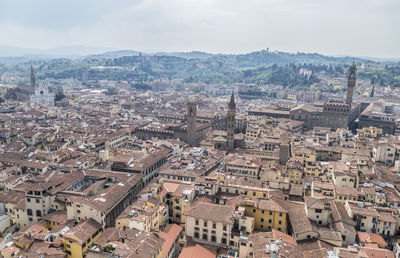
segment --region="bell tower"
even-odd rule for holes
[[[375,94],[375,85],[373,85],[373,86],[370,93],[370,97],[373,98]]]
[[[353,64],[350,68],[350,70],[348,78],[347,89],[347,93],[345,101],[345,103],[351,105],[352,103],[353,96],[353,92],[355,87],[356,81],[356,67],[354,63]]]
[[[30,82],[32,87],[35,88],[36,86],[36,82],[34,72],[32,64],[31,67],[31,71]]]
[[[234,139],[235,121],[236,105],[234,100],[234,96],[233,91],[231,97],[229,104],[228,104],[227,123],[227,150],[232,150],[234,147]]]
[[[196,146],[197,144],[197,128],[196,124],[197,116],[197,102],[193,101],[188,101],[187,104],[187,143],[192,146]]]

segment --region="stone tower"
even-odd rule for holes
[[[34,89],[36,86],[36,82],[34,72],[32,64],[31,67],[31,75],[30,79],[31,85]]]
[[[197,128],[196,124],[197,114],[197,103],[193,101],[188,101],[187,104],[187,143],[191,146],[196,146],[197,144]]]
[[[109,159],[109,152],[110,142],[108,139],[105,143],[105,147],[104,150],[100,150],[99,153],[99,158],[101,161],[102,162],[107,162]]]
[[[373,86],[370,93],[370,98],[373,98],[375,93],[375,85],[373,85]]]
[[[354,63],[353,64],[350,68],[350,70],[348,78],[347,89],[347,93],[345,101],[345,103],[350,105],[352,104],[353,92],[355,87],[356,81],[356,67]]]
[[[228,107],[227,120],[227,150],[232,150],[234,147],[234,139],[235,121],[236,105],[234,100],[234,96],[233,91],[231,97]]]

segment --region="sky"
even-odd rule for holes
[[[328,55],[344,55],[393,58],[400,58],[400,0],[0,0],[0,45],[8,45],[20,47],[46,49],[60,46],[77,45],[118,49],[129,49],[147,52],[162,51],[203,51],[213,53],[246,53],[263,49],[291,52],[316,52]]]

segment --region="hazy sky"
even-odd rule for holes
[[[400,57],[400,0],[0,0],[0,44],[32,48],[49,48],[68,45],[81,45],[145,51],[189,51],[193,50],[223,53],[244,53],[268,48],[275,50],[294,52],[317,52],[332,55],[346,54],[360,56],[389,57]]]

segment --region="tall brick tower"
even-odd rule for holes
[[[370,97],[373,98],[375,94],[375,85],[373,85],[373,86],[370,93]]]
[[[352,104],[353,92],[355,87],[356,81],[356,67],[354,63],[353,64],[350,68],[350,70],[348,78],[347,89],[347,93],[345,101],[345,103],[350,105]]]
[[[191,146],[196,146],[197,144],[197,128],[196,124],[197,114],[197,103],[194,101],[188,101],[187,104],[187,143]]]
[[[233,91],[231,97],[228,107],[227,120],[227,150],[232,150],[234,147],[234,139],[235,121],[236,105],[234,100],[234,96]]]
[[[32,64],[31,66],[31,75],[30,79],[31,83],[31,85],[34,89],[36,86],[36,82],[34,72]]]

